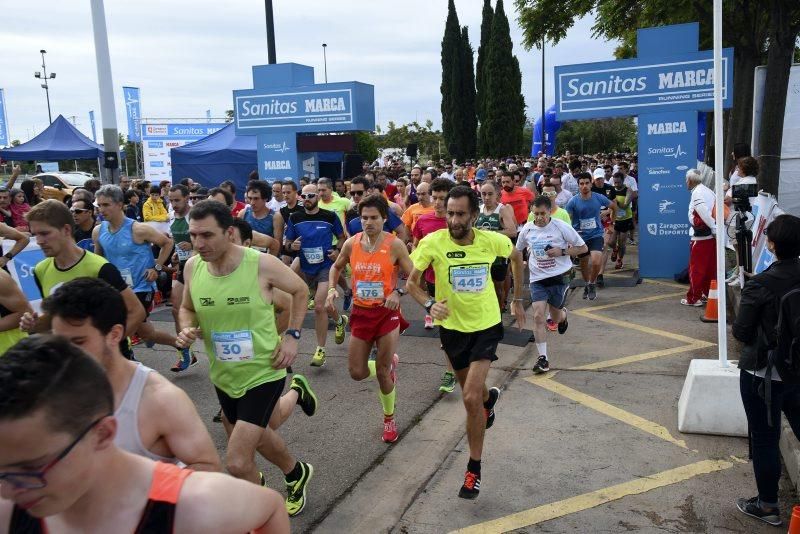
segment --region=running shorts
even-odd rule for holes
[[[604,247],[604,236],[598,236],[585,240],[589,252],[595,251],[602,252]]]
[[[507,259],[498,257],[495,261],[491,266],[491,277],[494,282],[503,282],[507,277],[509,268]]]
[[[146,314],[146,318],[148,318],[153,308],[153,298],[154,294],[153,290],[148,292],[136,292],[135,294],[144,308]]]
[[[472,362],[483,360],[494,361],[498,359],[496,355],[497,346],[504,336],[502,321],[489,328],[474,332],[467,333],[448,329],[440,325],[439,330],[442,346],[454,370],[467,369]]]
[[[409,324],[404,318],[400,309],[395,310],[391,310],[383,306],[370,307],[354,306],[349,321],[351,335],[357,338],[368,342],[372,342],[392,332],[399,327],[401,333],[407,329]]]
[[[621,220],[615,221],[614,226],[615,231],[622,233],[623,232],[628,232],[634,230],[633,218],[629,218],[631,219]]]
[[[233,425],[240,420],[265,428],[268,424],[272,413],[283,391],[286,379],[284,378],[262,384],[247,390],[241,398],[232,398],[215,386],[215,388],[219,402],[226,419]]]

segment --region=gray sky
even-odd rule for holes
[[[262,0],[235,0],[224,2],[205,0],[136,1],[106,0],[106,12],[119,131],[128,133],[121,86],[140,86],[143,118],[204,118],[208,108],[216,118],[232,107],[232,89],[252,88],[251,65],[267,63],[264,4]],[[328,81],[362,81],[375,85],[376,117],[382,128],[391,120],[398,124],[429,119],[440,125],[440,46],[447,9],[447,0],[371,0],[274,0],[277,56],[278,62],[292,61],[314,67],[317,84],[323,81],[322,42],[328,43]],[[0,55],[0,87],[5,88],[10,138],[26,141],[48,125],[45,95],[32,73],[41,69],[40,49],[46,49],[47,71],[57,73],[50,90],[53,115],[76,116],[78,128],[91,137],[88,111],[93,109],[99,122],[100,111],[89,0],[32,0],[28,2],[3,1],[0,34],[3,51]],[[556,48],[547,47],[546,105],[553,103],[552,67],[556,65],[611,60],[615,43],[593,40],[590,35],[591,19],[583,19]],[[538,116],[541,88],[541,52],[524,50],[511,1],[504,3],[510,20],[514,50],[520,62],[528,116]],[[456,0],[460,24],[468,26],[475,54],[479,45],[482,1],[478,0]]]

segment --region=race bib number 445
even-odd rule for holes
[[[212,335],[212,341],[214,345],[215,355],[218,361],[225,362],[239,362],[253,359],[253,343],[250,331],[242,330],[244,331],[222,332],[214,332]]]
[[[460,293],[478,293],[484,290],[487,284],[488,272],[488,266],[464,266],[462,267],[453,267],[451,270],[451,278],[453,291]]]

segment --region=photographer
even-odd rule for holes
[[[744,344],[738,365],[740,369],[740,391],[748,422],[751,454],[758,493],[756,497],[737,500],[737,508],[746,514],[776,526],[781,524],[778,502],[778,483],[781,472],[779,445],[781,426],[780,413],[784,413],[796,436],[800,436],[800,386],[784,384],[774,369],[771,380],[771,417],[768,417],[768,407],[762,395],[768,351],[777,345],[778,304],[782,296],[800,285],[800,218],[785,214],[776,217],[766,230],[766,246],[778,258],[768,269],[748,280],[742,292],[740,307],[732,329],[733,336]]]

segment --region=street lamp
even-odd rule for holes
[[[45,90],[46,94],[49,120],[52,124],[52,117],[49,96],[49,90],[48,79],[56,79],[56,73],[50,73],[48,77],[46,69],[45,58],[46,50],[40,50],[42,57],[42,72],[38,71],[34,73],[35,78],[44,80],[44,83],[40,86]]]
[[[327,72],[327,63],[326,52],[327,44],[322,42],[324,61],[324,73],[325,81],[326,85],[328,83]]]

